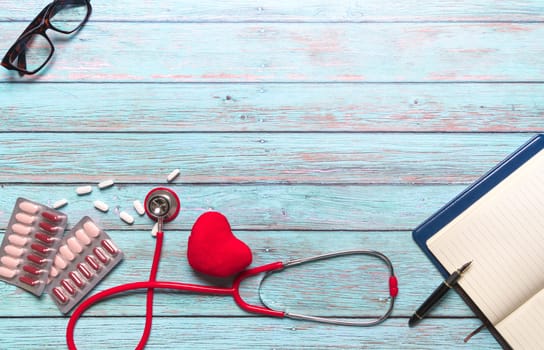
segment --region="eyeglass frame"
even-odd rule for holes
[[[73,1],[69,0],[55,0],[45,6],[45,7],[31,22],[8,50],[0,64],[8,70],[14,70],[18,71],[20,75],[31,75],[36,73],[42,69],[50,60],[53,55],[55,48],[51,39],[47,36],[46,31],[49,29],[65,34],[71,34],[81,29],[88,20],[92,11],[92,7],[89,0],[83,0],[87,7],[87,14],[77,27],[69,31],[62,30],[51,24],[50,17],[52,9],[60,3],[69,3]],[[18,52],[17,58],[23,51],[20,45],[24,45],[23,40],[32,36],[33,35],[40,35],[46,39],[52,49],[49,55],[40,66],[32,71],[29,71],[21,68],[13,64],[10,59],[11,55]]]

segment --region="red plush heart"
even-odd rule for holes
[[[218,277],[228,277],[240,272],[246,268],[252,261],[252,254],[250,248],[243,242],[234,236],[227,218],[219,212],[206,212],[199,217],[194,224],[188,242],[187,256],[189,263],[193,269],[202,273]]]

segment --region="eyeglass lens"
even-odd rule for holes
[[[31,72],[40,68],[49,58],[52,53],[53,48],[52,48],[51,44],[47,38],[40,34],[33,34],[26,37],[19,42],[21,49],[18,55],[10,56],[10,63],[20,69]]]
[[[36,33],[21,37],[18,43],[18,50],[10,55],[9,59],[11,64],[21,70],[32,73],[38,70],[48,61],[52,54],[53,50],[53,46],[44,33]],[[88,9],[87,2],[83,0],[68,0],[57,2],[53,7],[49,13],[49,21],[51,29],[68,34],[78,29],[84,22],[88,14]]]
[[[81,1],[74,0],[70,1],[63,1],[54,6],[51,12],[49,19],[51,26],[56,30],[68,33],[74,31],[81,26],[87,15],[88,9],[86,1]]]

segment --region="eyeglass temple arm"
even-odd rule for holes
[[[47,12],[50,8],[52,4],[50,4],[43,9],[32,21],[25,29],[20,36],[19,36],[17,40],[18,40],[30,32],[35,28],[40,25],[43,20],[43,18]]]

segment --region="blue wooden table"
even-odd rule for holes
[[[177,167],[182,173],[171,185],[183,201],[180,218],[168,225],[159,279],[203,283],[210,280],[192,271],[186,262],[187,239],[196,217],[211,209],[227,215],[236,234],[253,248],[253,266],[344,249],[374,249],[389,255],[397,271],[400,291],[392,318],[372,328],[343,327],[248,315],[227,298],[166,292],[156,294],[154,325],[147,349],[363,349],[395,349],[500,348],[486,330],[463,345],[463,338],[481,323],[454,292],[416,328],[407,327],[408,317],[442,279],[411,239],[412,229],[535,133],[544,131],[544,3],[540,1],[325,1],[114,1],[93,1],[93,15],[81,32],[69,37],[49,32],[57,50],[51,63],[38,75],[21,78],[3,69],[0,76],[0,230],[4,233],[16,198],[24,197],[49,205],[64,197],[70,227],[86,214],[97,220],[125,252],[125,261],[94,290],[147,279],[154,245],[150,220],[133,213],[132,200],[143,199],[149,189],[166,183],[166,176]],[[362,280],[356,294],[344,280],[349,261],[313,265],[266,284],[262,298],[280,308],[319,315],[369,319],[377,317],[386,305],[386,274],[373,259],[360,260]],[[11,285],[0,283],[0,349],[63,349],[67,320],[45,294],[40,299]],[[98,305],[87,312],[75,331],[79,349],[131,349],[137,344],[144,323],[145,293],[132,293]],[[47,1],[0,0],[0,53],[4,53]],[[244,288],[244,297],[258,301],[255,280]],[[118,218],[123,209],[133,214],[137,220],[130,227]],[[110,205],[109,213],[98,212],[91,203],[99,198]],[[89,184],[95,187],[91,195],[76,196],[75,187]],[[115,186],[101,192],[95,185],[105,179],[115,179]]]

